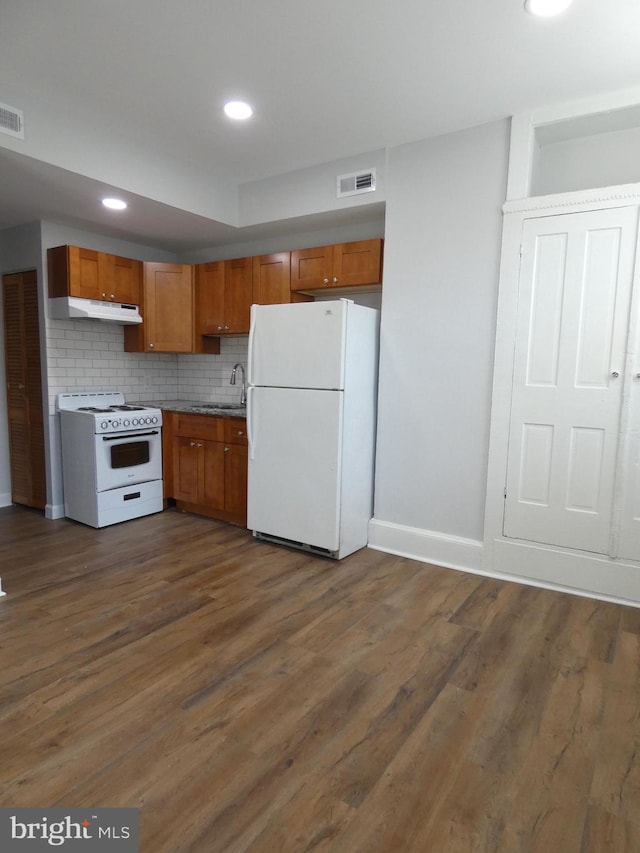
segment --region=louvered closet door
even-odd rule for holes
[[[517,341],[515,354],[504,524],[504,536],[608,554],[610,545],[631,292],[637,229],[637,210],[632,207],[529,220],[525,222],[519,290]]]
[[[4,276],[2,280],[5,330],[6,370],[12,497],[13,502],[44,509],[46,501],[44,446],[44,426],[42,402],[38,309],[38,289],[35,271]]]

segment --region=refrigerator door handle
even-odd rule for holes
[[[252,399],[255,387],[250,385],[247,389],[247,435],[249,450],[249,456],[250,460],[254,460],[254,453],[255,445],[254,441],[253,418],[253,404]]]
[[[255,332],[255,306],[251,305],[251,316],[250,329],[248,343],[247,363],[248,381],[249,385],[254,384],[253,353],[253,348]]]

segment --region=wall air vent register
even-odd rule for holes
[[[10,135],[17,138],[24,139],[24,112],[16,108],[0,102],[0,132]]]
[[[368,170],[337,176],[337,198],[351,196],[374,191],[376,187],[376,178],[375,169],[368,169]]]

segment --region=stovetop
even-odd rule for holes
[[[84,418],[92,424],[92,429],[95,433],[118,432],[137,430],[143,428],[162,426],[162,413],[159,408],[133,404],[126,404],[122,392],[79,392],[59,394],[57,400],[57,407],[66,420],[70,418],[74,420]]]
[[[82,406],[71,410],[75,411],[99,413],[127,412],[138,411],[142,411],[149,408],[149,407],[137,405],[124,404],[122,405],[113,405],[105,407],[93,406]]]

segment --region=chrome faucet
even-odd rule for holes
[[[246,388],[245,371],[243,365],[239,363],[237,363],[233,366],[230,381],[231,386],[236,384],[236,372],[237,368],[240,368],[242,375],[241,393],[240,402],[241,405],[246,405]]]

